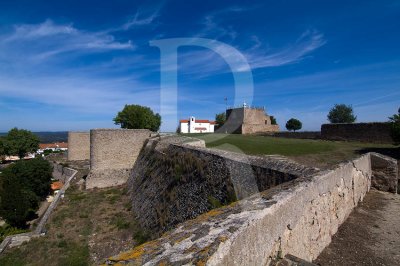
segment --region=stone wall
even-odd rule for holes
[[[253,134],[263,132],[275,132],[279,131],[279,125],[272,125],[270,116],[266,115],[264,109],[247,108],[243,107],[241,108],[228,109],[226,112],[227,121],[222,127],[216,130],[216,133],[223,133],[246,134]]]
[[[319,131],[304,131],[300,132],[276,132],[268,135],[282,138],[305,139],[321,139],[321,132]]]
[[[298,178],[227,206],[213,210],[194,219],[181,224],[175,229],[165,234],[160,238],[137,247],[132,250],[108,259],[106,264],[125,263],[132,265],[206,265],[267,265],[272,261],[284,257],[287,253],[308,261],[315,259],[330,242],[332,237],[354,208],[363,198],[370,188],[372,171],[370,161],[370,155],[366,154],[351,162],[340,165],[335,169],[308,176]]]
[[[89,160],[90,158],[90,133],[88,132],[68,132],[68,160],[70,161]]]
[[[86,183],[86,188],[103,187],[113,186],[122,184],[126,182],[131,172],[131,170],[144,144],[149,138],[151,134],[151,131],[143,129],[94,129],[90,131],[90,173],[87,178]]]
[[[390,123],[380,122],[376,122],[372,123],[363,123],[323,124],[321,127],[321,138],[329,140],[338,140],[359,141],[363,142],[386,143],[393,143],[393,140],[390,134],[391,130]]]
[[[246,123],[242,125],[242,134],[256,134],[262,132],[278,132],[279,130],[279,125],[264,125],[250,124],[246,124]]]
[[[128,183],[132,201],[132,210],[137,215],[137,219],[141,226],[153,234],[159,234],[186,220],[191,219],[214,208],[245,198],[264,190],[303,176],[308,176],[316,173],[317,169],[305,167],[285,158],[273,156],[260,157],[204,148],[186,144],[179,143],[180,137],[169,137],[162,139],[153,139],[148,142],[137,161],[135,165]]]
[[[226,116],[227,120],[223,126],[219,128],[214,132],[218,133],[224,133],[241,134],[242,126],[242,124],[244,120],[244,108],[237,108],[235,109],[230,109],[226,110]]]
[[[397,160],[393,159],[393,158],[376,153],[371,153],[372,180],[372,186],[379,190],[388,192],[397,193],[398,189],[398,164]]]

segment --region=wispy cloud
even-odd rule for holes
[[[161,8],[162,8],[162,5],[159,6],[155,8],[140,8],[131,19],[128,20],[122,27],[123,30],[127,30],[137,26],[142,26],[149,25],[155,22],[155,20],[159,17]]]
[[[135,48],[130,40],[123,42],[117,41],[113,35],[105,32],[92,32],[80,30],[76,28],[71,24],[58,24],[49,19],[42,23],[36,24],[28,24],[14,25],[13,31],[3,35],[0,41],[0,46],[3,51],[8,50],[19,51],[22,57],[41,60],[54,56],[61,53],[72,52],[95,52],[107,50],[131,50]],[[25,49],[29,46],[32,49]]]
[[[236,38],[238,33],[234,30],[233,26],[229,25],[222,25],[221,21],[222,22],[226,15],[230,15],[233,13],[238,13],[243,12],[249,10],[249,8],[235,6],[223,9],[214,11],[204,16],[204,17],[201,23],[203,28],[196,34],[196,37],[203,37],[219,39],[222,38],[227,37],[233,40]]]
[[[315,30],[308,30],[303,33],[300,36],[297,40],[283,48],[273,50],[269,49],[265,49],[259,39],[254,34],[251,38],[255,44],[250,49],[241,49],[237,46],[237,50],[241,52],[247,60],[252,70],[270,67],[277,67],[295,63],[305,59],[303,58],[322,46],[326,43],[322,34]],[[180,68],[187,74],[197,73],[202,77],[218,73],[225,73],[230,71],[227,67],[226,63],[221,59],[217,53],[205,49],[201,50],[191,51],[180,54]],[[244,71],[248,69],[247,64],[244,65],[239,62],[232,71]],[[229,56],[226,45],[221,45],[218,49],[221,53]]]
[[[256,49],[251,49],[245,52],[245,54],[251,65],[253,69],[269,67],[273,67],[285,65],[298,62],[304,58],[304,56],[323,46],[326,42],[322,34],[315,30],[307,30],[293,43],[284,48],[271,53],[264,52],[261,48],[261,44],[257,43]]]

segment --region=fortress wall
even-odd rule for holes
[[[113,257],[105,262],[112,264],[120,263],[159,265],[157,264],[174,265],[192,264],[197,265],[268,265],[272,260],[282,258],[287,254],[291,254],[305,260],[310,261],[316,258],[320,253],[331,241],[332,237],[354,208],[364,197],[370,188],[372,171],[371,169],[370,154],[365,154],[357,159],[340,165],[335,169],[322,172],[316,175],[299,178],[262,192],[225,207],[215,209],[192,220],[182,223],[175,229],[165,234],[160,238]]]
[[[218,133],[226,133],[237,134],[241,134],[242,126],[242,124],[244,120],[244,108],[237,108],[235,109],[227,109],[226,114],[227,120],[223,126],[219,128],[214,132]]]
[[[68,132],[68,161],[89,160],[90,158],[90,133],[88,132]]]
[[[243,122],[249,124],[258,124],[271,125],[271,121],[270,117],[266,115],[264,110],[260,109],[256,109],[246,108],[244,110],[244,118]]]
[[[216,207],[228,204],[238,199],[242,199],[267,189],[295,179],[302,176],[308,176],[316,173],[317,169],[305,167],[287,159],[272,156],[266,157],[249,156],[242,154],[210,149],[179,143],[178,138],[170,138],[159,141],[153,140],[149,141],[137,161],[128,182],[132,203],[132,208],[141,227],[154,234],[159,234],[172,228],[183,221],[194,218]]]
[[[242,125],[242,134],[251,134],[264,133],[269,132],[267,133],[279,132],[279,125],[268,125],[246,124],[246,123]]]
[[[278,132],[268,135],[275,137],[284,138],[303,139],[321,139],[321,132],[319,131],[303,131],[301,132]]]
[[[122,184],[126,182],[130,174],[132,168],[144,144],[150,137],[152,131],[141,129],[94,129],[90,131],[90,172],[86,181],[86,188],[103,187],[113,186]]]
[[[350,123],[328,124],[323,124],[321,127],[321,135],[323,139],[334,140],[338,140],[359,141],[363,142],[386,143],[393,143],[393,140],[390,134],[391,130],[390,123],[386,122],[375,122],[371,123]]]

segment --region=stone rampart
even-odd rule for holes
[[[266,125],[250,124],[244,123],[242,126],[242,131],[241,129],[242,134],[257,134],[261,132],[279,132],[279,125]]]
[[[372,186],[379,190],[388,192],[397,193],[398,189],[398,178],[399,180],[398,171],[398,164],[397,160],[393,159],[393,158],[376,153],[371,153],[372,180]]]
[[[332,140],[359,141],[363,142],[386,143],[394,143],[390,133],[391,131],[391,124],[387,122],[374,122],[372,123],[349,123],[327,124],[323,124],[321,127],[321,136],[323,139]]]
[[[174,227],[179,223],[195,217],[212,209],[250,196],[264,190],[303,176],[308,176],[316,173],[317,169],[305,167],[285,158],[274,156],[260,157],[198,147],[180,142],[178,137],[171,137],[163,139],[153,139],[149,141],[138,159],[135,165],[128,183],[132,201],[132,211],[137,214],[137,219],[142,227],[153,234],[159,234]]]
[[[321,132],[319,131],[304,131],[300,132],[276,132],[268,135],[275,137],[285,138],[302,139],[321,139]],[[263,134],[266,135],[268,134]]]
[[[103,187],[113,186],[122,184],[126,182],[131,172],[131,170],[144,144],[150,137],[151,131],[144,129],[94,129],[90,131],[90,173],[87,178],[86,183],[86,188]]]
[[[165,234],[160,238],[137,247],[132,250],[106,260],[107,265],[119,263],[135,265],[268,265],[271,261],[283,258],[287,253],[308,261],[315,259],[330,242],[332,237],[354,208],[363,198],[370,188],[372,173],[370,159],[370,154],[366,154],[357,159],[340,165],[335,169],[318,173],[306,175],[280,185],[224,207],[218,208],[178,225],[177,228]]]
[[[68,160],[71,161],[89,160],[90,158],[90,133],[88,132],[68,132]]]

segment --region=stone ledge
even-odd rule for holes
[[[284,257],[287,253],[307,261],[313,261],[330,242],[332,235],[335,234],[340,224],[344,222],[352,210],[370,188],[371,176],[370,154],[366,154],[353,161],[339,165],[336,169],[325,171],[315,176],[296,179],[227,206],[213,210],[181,224],[175,229],[165,234],[160,238],[137,247],[132,250],[106,260],[105,265],[112,265],[118,263],[132,265],[226,265],[268,265],[275,257]]]

